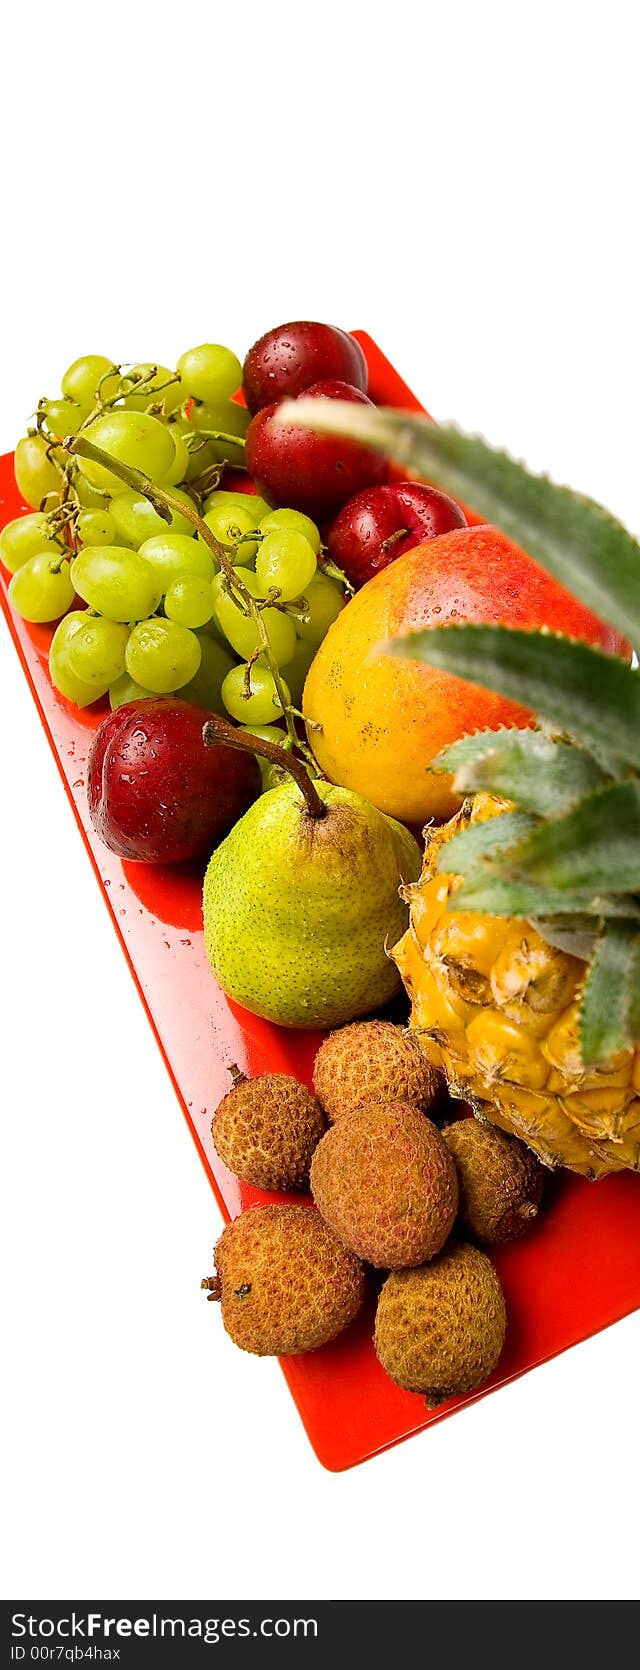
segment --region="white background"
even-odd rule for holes
[[[256,336],[278,321],[305,316],[368,328],[437,416],[451,416],[603,499],[638,531],[637,64],[629,3],[436,5],[257,5],[45,5],[12,6],[4,21],[2,203],[4,234],[0,442],[10,448],[41,392],[54,393],[65,365],[83,351],[172,363],[183,348],[206,339],[228,341],[241,355]],[[638,1315],[373,1463],[339,1477],[324,1473],[313,1457],[276,1364],[236,1354],[198,1288],[220,1220],[80,844],[28,691],[6,638],[0,656],[2,732],[2,1096],[6,1151],[0,1216],[6,1341],[3,1592],[30,1596],[275,1597],[638,1597]]]

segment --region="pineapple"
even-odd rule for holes
[[[640,1170],[640,672],[626,661],[556,633],[462,623],[425,629],[386,646],[392,655],[426,662],[519,702],[537,716],[537,728],[478,733],[452,744],[432,765],[452,773],[463,807],[447,827],[428,830],[423,876],[408,892],[410,927],[393,953],[412,1000],[411,1024],[430,1060],[444,1068],[453,1094],[470,1101],[477,1114],[526,1141],[549,1166],[564,1165],[593,1179],[623,1168]],[[590,500],[535,475],[485,442],[406,412],[298,400],[295,422],[351,437],[388,453],[410,473],[432,481],[498,526],[571,591],[640,650],[640,545],[608,512]]]
[[[640,1049],[620,1049],[603,1062],[585,1067],[579,1045],[579,1003],[588,967],[584,960],[547,942],[529,920],[455,909],[463,878],[449,871],[448,848],[454,838],[509,810],[504,800],[480,792],[445,827],[429,832],[421,881],[404,891],[410,906],[410,927],[392,953],[412,1001],[411,1025],[431,1063],[445,1071],[451,1093],[470,1102],[478,1116],[523,1139],[548,1166],[564,1165],[593,1179],[624,1167],[640,1169]]]

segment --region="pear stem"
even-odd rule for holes
[[[215,714],[204,724],[202,736],[206,747],[214,746],[218,742],[223,742],[236,749],[265,757],[269,762],[289,772],[304,796],[308,815],[317,820],[327,815],[327,806],[320,796],[304,762],[282,747],[248,733],[243,733]]]

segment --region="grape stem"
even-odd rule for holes
[[[234,592],[240,597],[246,614],[254,621],[259,637],[258,654],[264,654],[272,674],[280,705],[285,717],[290,748],[300,746],[285,684],[272,654],[267,630],[258,604],[239,576],[239,570],[234,567],[224,546],[218,541],[202,516],[169,488],[158,486],[144,473],[115,459],[80,434],[66,438],[63,444],[68,452],[99,464],[123,481],[134,491],[145,496],[164,521],[170,523],[172,510],[184,516],[193,526],[214,557]]]
[[[214,429],[198,429],[197,434],[207,440],[213,440],[233,446],[237,446],[244,448],[246,444],[244,438],[240,436],[236,436],[222,430]]]
[[[241,751],[261,755],[272,764],[289,772],[296,782],[304,797],[308,815],[317,820],[327,815],[327,804],[322,800],[304,763],[286,749],[263,738],[242,733],[216,715],[207,720],[202,733],[205,746],[209,747],[221,742]]]
[[[339,580],[349,596],[355,595],[355,588],[343,570],[329,557],[322,554],[318,559],[320,571],[331,578]]]

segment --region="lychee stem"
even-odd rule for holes
[[[247,1082],[247,1077],[237,1065],[236,1063],[232,1062],[227,1069],[232,1079],[234,1087]]]
[[[271,763],[289,772],[296,782],[304,797],[308,815],[314,819],[324,818],[327,813],[327,806],[320,796],[304,762],[285,749],[262,738],[243,733],[215,714],[205,723],[202,734],[205,746],[213,746],[218,742],[223,742],[241,751],[262,755]]]
[[[221,1298],[222,1290],[221,1283],[217,1275],[202,1278],[201,1285],[201,1289],[207,1291],[207,1297],[208,1301],[219,1301]]]

